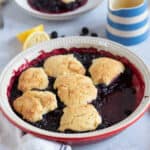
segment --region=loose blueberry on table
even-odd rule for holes
[[[41,12],[48,13],[55,13],[60,14],[58,13],[63,13],[75,10],[81,7],[86,4],[88,0],[28,0],[29,5],[34,9]]]
[[[102,50],[98,51],[97,49],[93,48],[76,48],[74,47],[69,50],[62,48],[58,49],[48,52],[41,51],[41,54],[37,58],[32,61],[22,65],[15,73],[11,79],[10,84],[8,88],[8,97],[11,105],[14,111],[19,117],[23,119],[21,115],[16,112],[13,107],[13,104],[16,98],[20,97],[23,93],[18,89],[18,81],[20,76],[23,71],[31,67],[43,67],[44,63],[46,59],[56,55],[63,55],[72,54],[84,67],[86,71],[85,75],[91,78],[91,73],[90,75],[89,69],[92,64],[92,60],[105,57],[110,58],[116,60],[120,62],[124,65],[124,71],[115,78],[109,85],[103,84],[96,84],[95,86],[97,90],[97,97],[90,103],[97,111],[102,118],[102,123],[95,129],[97,130],[109,127],[121,121],[130,115],[137,107],[142,99],[144,92],[145,85],[141,75],[137,68],[129,61],[126,58],[114,55],[108,52]],[[32,125],[45,130],[57,132],[61,132],[58,129],[60,125],[60,120],[64,113],[63,110],[66,106],[61,100],[58,94],[56,89],[54,89],[54,83],[56,79],[55,77],[49,77],[48,80],[49,80],[48,87],[42,90],[35,89],[41,91],[50,91],[56,94],[56,97],[58,105],[57,109],[54,110],[46,114],[44,114],[42,120],[35,122],[31,122],[24,119],[24,120]],[[66,129],[63,133],[80,133],[83,131],[77,131]],[[88,130],[83,132],[89,132]]]
[[[90,31],[88,27],[84,26],[85,27],[82,27],[79,35],[82,36],[88,36],[97,37],[100,35],[98,33],[92,32]],[[58,36],[58,32],[56,31],[52,31],[49,35],[51,39],[54,39],[60,37],[66,37],[66,35],[64,35]]]

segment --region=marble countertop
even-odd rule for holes
[[[45,30],[49,33],[54,30],[58,31],[59,35],[79,35],[80,29],[84,26],[88,26],[91,31],[99,33],[100,37],[105,37],[106,14],[107,12],[107,2],[106,0],[99,6],[95,10],[90,12],[85,15],[73,20],[65,21],[54,22],[40,19],[32,17],[25,12],[15,4],[14,0],[10,0],[9,4],[3,8],[2,13],[3,11],[4,17],[5,25],[4,29],[0,29],[0,70],[2,70],[9,61],[16,55],[20,52],[21,46],[15,37],[18,33],[28,28],[30,28],[41,23],[45,25]],[[98,142],[94,144],[78,145],[73,146],[73,150],[150,150],[150,110],[137,122],[133,125],[124,131],[114,137]],[[150,65],[150,36],[146,41],[138,45],[128,48],[142,58],[147,65]]]

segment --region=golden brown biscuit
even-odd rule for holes
[[[61,55],[53,56],[49,58],[45,61],[44,66],[45,71],[47,74],[48,75],[52,77],[57,77],[61,75],[70,73],[85,74],[85,69],[81,63],[71,54],[69,55]]]
[[[83,75],[77,74],[67,74],[65,75],[60,76],[55,80],[54,87],[56,89],[58,89],[58,95],[63,103],[67,105],[67,106],[71,106],[84,105],[90,102],[95,99],[96,99],[97,95],[97,90],[95,86],[93,84],[92,80],[88,77]]]
[[[56,97],[53,93],[49,92],[35,91],[26,91],[22,96],[18,98],[14,101],[13,106],[16,111],[17,112],[23,116],[23,118],[31,122],[36,122],[40,120],[42,120],[42,115],[43,115],[51,111],[52,111],[57,108],[57,102]]]
[[[44,91],[28,91],[24,93],[24,96],[29,96],[39,99],[42,105],[43,109],[43,113],[45,114],[49,112],[50,111],[52,111],[56,109],[57,108],[57,104],[56,95],[51,92],[46,91],[42,92]]]
[[[101,124],[102,120],[101,116],[99,114],[96,109],[95,109],[93,105],[89,104],[85,105],[77,107],[68,107],[64,108],[63,112],[64,112],[63,116],[61,117],[60,126],[58,130],[61,131],[69,130],[78,131],[87,131],[94,130]]]
[[[102,58],[94,59],[92,64],[89,69],[89,71],[92,77],[93,82],[97,85],[98,84],[103,84],[108,85],[120,74],[124,72],[125,68],[123,64],[119,61],[109,58],[105,57]]]
[[[33,88],[38,89],[43,89],[47,88],[49,80],[48,82],[48,78],[46,74],[42,68],[37,68],[33,67],[31,68],[30,68],[26,70],[21,74],[19,78],[18,89],[24,92],[28,90],[35,89]]]

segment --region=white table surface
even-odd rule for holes
[[[101,37],[105,37],[105,26],[106,22],[107,4],[106,0],[95,10],[86,14],[86,15],[81,17],[74,20],[57,22],[47,21],[32,17],[25,12],[20,8],[11,0],[10,0],[9,4],[3,9],[4,19],[5,21],[5,25],[4,29],[0,29],[0,70],[2,70],[5,66],[13,57],[19,53],[21,49],[21,45],[19,43],[15,38],[16,34],[26,29],[39,24],[44,24],[46,31],[50,33],[51,31],[56,30],[62,35],[78,35],[82,26],[87,26],[94,32],[98,32]],[[73,150],[150,150],[150,110],[140,120],[130,127],[118,135],[112,138],[92,144],[80,145],[73,146]],[[146,41],[140,44],[133,47],[129,47],[130,49],[142,58],[147,65],[150,65],[150,36]]]

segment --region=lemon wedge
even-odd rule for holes
[[[50,40],[49,36],[46,32],[40,31],[38,32],[34,32],[28,36],[23,45],[23,50],[24,50],[33,46],[42,42]]]
[[[42,24],[40,25],[39,25],[30,29],[20,33],[17,35],[17,39],[22,43],[24,43],[28,36],[34,32],[43,31],[44,31],[44,25]]]

